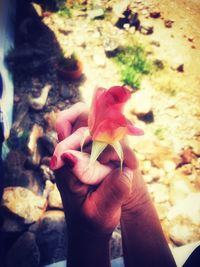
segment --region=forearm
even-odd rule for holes
[[[109,245],[110,235],[106,235],[96,234],[92,233],[84,228],[85,227],[76,226],[73,224],[68,224],[68,241],[67,262],[68,262],[67,266],[70,267],[110,267],[110,262]]]
[[[141,184],[137,185],[140,191],[133,192],[133,196],[129,200],[122,208],[121,226],[122,232],[122,238],[124,257],[125,266],[128,267],[150,267],[148,266],[157,267],[172,267],[176,266],[176,265],[165,238],[156,212],[146,188],[143,181],[139,181]],[[139,182],[137,180],[134,182]]]

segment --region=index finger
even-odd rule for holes
[[[87,118],[88,110],[87,105],[81,102],[79,102],[77,103],[68,109],[60,112],[58,115],[57,119],[54,126],[58,136],[58,140],[61,141],[70,135],[73,131],[80,127],[88,125],[87,124]],[[77,122],[77,121],[79,117],[81,121]],[[75,127],[76,129],[72,129]]]

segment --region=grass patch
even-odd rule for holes
[[[58,12],[57,12],[59,16],[64,17],[72,18],[70,17],[72,17],[72,13],[71,9],[66,6],[65,6],[61,8],[60,8]]]
[[[139,44],[134,46],[129,46],[119,49],[119,51],[116,55],[114,59],[115,59],[115,61],[119,66],[121,74],[121,81],[126,85],[128,85],[134,88],[139,88],[143,75],[146,75],[150,73],[150,63],[147,59],[147,54],[143,47],[142,48]]]
[[[154,135],[156,135],[157,136],[159,140],[164,140],[166,136],[166,130],[167,132],[166,128],[158,128],[154,131]]]

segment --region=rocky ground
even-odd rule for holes
[[[5,161],[6,173],[1,213],[5,219],[1,231],[6,244],[4,253],[7,266],[37,266],[64,259],[66,255],[66,246],[65,242],[66,228],[61,200],[55,184],[54,176],[49,167],[49,161],[57,141],[52,125],[57,112],[70,106],[80,100],[90,103],[93,90],[97,86],[108,87],[121,84],[119,68],[108,54],[123,44],[133,40],[146,48],[149,60],[161,63],[163,67],[153,71],[142,79],[140,88],[132,96],[126,109],[126,114],[131,120],[144,129],[145,133],[143,137],[130,137],[130,144],[137,154],[143,175],[159,215],[166,236],[171,246],[177,246],[200,240],[200,160],[199,85],[200,49],[198,25],[198,16],[200,9],[199,1],[168,1],[166,6],[165,1],[136,1],[131,4],[131,10],[138,13],[139,28],[128,25],[120,29],[115,24],[128,5],[128,1],[97,1],[96,5],[80,5],[72,9],[72,18],[55,13],[48,12],[41,14],[41,9],[36,9],[41,18],[34,14],[31,20],[28,11],[18,25],[16,50],[8,60],[14,71],[15,85],[15,103],[14,122],[7,148],[8,153]],[[63,81],[56,72],[56,61],[62,50],[69,54],[75,51],[83,65],[83,77],[77,81]],[[111,247],[113,259],[122,254],[120,228],[114,232]],[[27,265],[27,258],[31,259]]]

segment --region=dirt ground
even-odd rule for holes
[[[151,19],[153,23],[155,30],[152,36],[152,38],[160,42],[160,47],[156,48],[156,53],[162,58],[170,62],[175,61],[184,63],[185,72],[183,76],[186,86],[198,90],[200,83],[199,71],[200,63],[200,31],[199,27],[200,9],[200,2],[197,0],[185,0],[181,1],[181,0],[174,1],[170,0],[166,2],[165,0],[157,1],[148,0],[144,3],[154,4],[160,10],[162,19]],[[165,19],[170,19],[174,21],[172,28],[165,29],[163,21]]]

